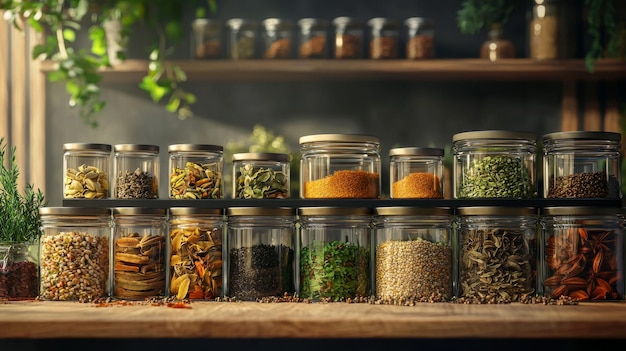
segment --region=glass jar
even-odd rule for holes
[[[371,289],[370,252],[372,209],[366,208],[307,207],[298,208],[300,231],[299,255],[295,256],[299,270],[299,296],[317,301],[323,300],[336,301],[366,297],[370,296]]]
[[[444,166],[443,162],[444,150],[437,148],[405,147],[391,149],[389,153],[390,157],[390,198],[443,198],[443,174]]]
[[[143,299],[151,297],[158,297],[166,295],[167,264],[166,245],[167,223],[167,209],[130,207],[113,208],[113,268],[112,295],[118,298],[131,299]]]
[[[238,199],[281,199],[290,197],[290,163],[291,157],[289,154],[275,153],[235,153],[233,157],[233,198]]]
[[[302,18],[297,23],[299,27],[298,37],[299,39],[299,45],[298,54],[299,58],[308,59],[325,59],[329,57],[328,32],[328,22],[322,19],[308,18]]]
[[[86,302],[101,298],[107,298],[110,294],[110,253],[111,231],[111,209],[106,208],[66,207],[40,207],[39,212],[42,223],[42,235],[40,241],[40,298],[47,300],[66,300]]]
[[[543,135],[544,153],[543,164],[544,180],[543,193],[545,198],[605,198],[618,199],[622,198],[621,183],[621,134],[611,132],[596,132],[575,131],[571,132],[559,132]]]
[[[220,208],[173,207],[169,209],[169,244],[170,260],[168,290],[170,295],[180,300],[184,299],[211,300],[216,298],[223,297],[223,264],[222,252],[224,220],[224,210]]]
[[[223,169],[223,147],[219,145],[195,144],[175,144],[168,147],[169,159],[169,195],[170,199],[221,199],[223,195],[222,173]]]
[[[227,241],[228,265],[224,292],[225,296],[251,301],[268,297],[281,297],[295,292],[294,278],[295,220],[295,208],[286,208],[231,207],[226,210],[228,234]]]
[[[538,239],[539,234],[537,210],[529,207],[461,207],[457,209],[458,252],[456,254],[457,269],[459,273],[456,295],[460,298],[467,299],[471,302],[488,303],[496,303],[519,302],[521,298],[535,293],[537,289]]]
[[[289,20],[274,18],[269,18],[262,21],[263,30],[262,35],[264,47],[263,48],[264,52],[263,57],[266,59],[284,59],[291,58],[292,56],[293,25]]]
[[[380,197],[381,182],[380,175],[381,171],[380,148],[379,138],[373,136],[350,134],[319,134],[304,136],[299,139],[301,155],[300,180],[300,198],[376,198]]]
[[[64,151],[63,166],[64,171],[63,178],[64,183],[63,194],[63,199],[104,199],[109,198],[110,192],[109,176],[111,164],[111,145],[105,144],[83,143],[68,143],[63,146]]]
[[[406,58],[411,60],[418,59],[430,59],[435,57],[434,46],[434,38],[435,24],[433,20],[420,17],[413,17],[405,19],[405,25],[407,29]]]
[[[559,38],[560,19],[557,5],[554,1],[546,0],[534,0],[532,11],[532,18],[529,25],[530,58],[539,60],[560,59],[559,50],[560,45]]]
[[[39,293],[39,242],[4,242],[0,241],[0,299],[17,300],[28,300],[35,299]]]
[[[371,59],[398,59],[398,42],[399,36],[398,23],[393,20],[385,18],[373,18],[368,21],[368,25],[370,28],[370,36],[369,55]]]
[[[222,37],[221,24],[218,20],[203,18],[192,20],[192,57],[195,59],[216,59],[221,57],[222,47]]]
[[[436,302],[449,301],[453,295],[453,261],[452,236],[453,212],[452,208],[378,207],[375,211],[374,223],[375,257],[375,287],[376,297],[392,304],[414,300],[418,302]]]
[[[537,196],[536,173],[536,141],[533,135],[528,133],[505,131],[473,131],[454,134],[453,139],[454,169],[454,198],[533,198]]]
[[[541,278],[540,293],[556,298],[566,296],[581,301],[594,300],[592,301],[623,300],[625,288],[624,273],[624,217],[622,208],[594,207],[576,206],[564,207],[546,207],[542,212],[541,226],[543,231],[542,240],[542,259],[540,265]]]
[[[114,173],[113,198],[118,199],[159,199],[159,184],[158,179],[160,170],[159,151],[159,145],[125,144],[118,144],[114,146]]]
[[[252,59],[257,57],[257,46],[258,24],[256,21],[252,20],[238,18],[234,18],[227,21],[226,23],[228,30],[228,38],[227,42],[228,46],[228,57],[231,59]]]
[[[363,49],[364,31],[362,22],[356,19],[348,17],[336,17],[333,21],[335,35],[334,52],[334,57],[337,59],[358,59],[363,58]]]
[[[502,59],[515,58],[515,48],[513,44],[510,40],[504,38],[501,23],[492,24],[488,34],[488,39],[482,44],[480,52],[480,58],[487,59],[490,61],[496,61]]]

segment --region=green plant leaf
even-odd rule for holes
[[[63,32],[63,37],[66,41],[73,42],[75,41],[76,37],[76,35],[74,31],[70,29],[64,29]]]

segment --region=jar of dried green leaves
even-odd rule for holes
[[[235,153],[233,157],[233,198],[238,199],[265,199],[263,198],[276,199],[289,198],[290,194],[290,164],[291,156],[288,154],[274,153]]]
[[[461,207],[457,209],[458,250],[457,254],[458,272],[457,296],[476,299],[489,303],[498,303],[517,302],[525,295],[534,293],[537,289],[536,284],[537,280],[538,240],[537,210],[529,207]]]

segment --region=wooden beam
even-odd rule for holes
[[[29,58],[25,58],[26,48],[26,38],[24,32],[12,26],[11,29],[11,46],[10,50],[11,60],[11,104],[12,108],[11,119],[11,144],[16,147],[16,163],[21,173],[18,183],[18,189],[23,190],[26,183],[26,176],[24,175],[28,168],[28,143],[26,130],[27,120],[26,110],[27,98],[27,93],[26,84],[28,77],[28,65]]]
[[[563,81],[562,108],[561,127],[561,131],[574,131],[578,130],[578,114],[577,91],[577,86],[576,81],[571,80]]]
[[[583,115],[584,120],[583,123],[583,129],[587,131],[602,131],[602,113],[600,109],[600,105],[598,99],[598,84],[595,82],[585,82],[584,114]]]
[[[10,143],[9,136],[10,127],[9,120],[9,97],[8,93],[9,89],[8,82],[9,81],[8,76],[9,55],[10,51],[9,44],[9,26],[7,22],[0,22],[0,138],[4,137],[4,143]],[[3,11],[0,11],[0,16],[3,16]]]
[[[29,133],[30,145],[29,156],[30,168],[28,176],[29,183],[33,185],[35,189],[40,189],[45,195],[46,191],[46,124],[46,108],[45,75],[41,70],[41,60],[33,60],[29,59],[30,83],[30,91],[29,104],[30,108],[29,125]],[[29,28],[27,30],[29,41],[29,53],[32,52],[32,48],[43,40],[42,35],[34,30]]]

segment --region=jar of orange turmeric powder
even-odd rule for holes
[[[389,153],[390,157],[390,198],[443,198],[443,172],[444,166],[443,162],[444,150],[437,148],[407,147],[391,149]]]
[[[299,141],[301,154],[300,185],[300,197],[304,199],[324,198],[376,199],[380,197],[381,179],[380,140],[375,136],[352,134],[318,134],[301,137]]]

